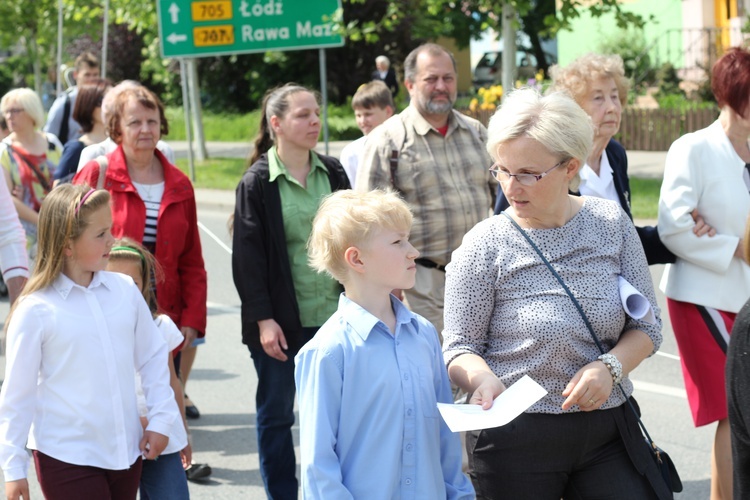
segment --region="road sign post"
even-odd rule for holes
[[[314,48],[336,47],[344,44],[343,37],[332,32],[333,24],[330,19],[341,5],[339,0],[158,0],[158,15],[162,55],[166,57],[199,57],[279,50],[294,50]]]

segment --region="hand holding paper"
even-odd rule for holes
[[[527,375],[508,388],[495,399],[491,408],[484,411],[480,405],[468,404],[453,404],[437,403],[438,408],[444,420],[452,432],[475,430],[497,427],[507,424],[547,394],[546,390]]]

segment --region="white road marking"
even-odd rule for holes
[[[646,382],[633,380],[631,379],[635,389],[641,391],[648,392],[685,399],[687,399],[687,395],[685,389]]]
[[[229,305],[208,301],[207,302],[207,307],[211,310],[229,314],[239,314],[241,311],[241,307],[238,305]]]
[[[202,223],[198,221],[199,228],[203,230],[211,238],[222,248],[227,251],[231,255],[233,250],[227,246],[220,238],[211,231]]]
[[[657,351],[655,354],[666,358],[678,361],[680,360],[680,357],[676,355],[668,353],[660,352],[662,351]]]

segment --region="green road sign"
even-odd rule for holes
[[[273,50],[293,50],[342,46],[344,42],[341,36],[332,33],[332,22],[328,20],[341,5],[340,0],[205,0],[198,1],[181,0],[158,0],[158,15],[162,57],[198,57]]]

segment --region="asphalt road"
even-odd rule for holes
[[[207,343],[201,347],[186,390],[202,412],[201,418],[191,422],[195,461],[209,463],[213,469],[212,478],[200,484],[190,483],[190,490],[192,499],[265,499],[258,467],[255,427],[254,395],[256,379],[248,351],[240,342],[239,300],[232,282],[228,234],[225,226],[230,209],[212,204],[199,205],[199,216],[204,255],[209,277]],[[685,490],[677,499],[703,500],[709,497],[710,455],[714,431],[713,426],[695,429],[692,424],[683,386],[676,346],[665,310],[664,341],[660,353],[645,361],[632,375],[636,385],[635,394],[641,405],[644,420],[652,436],[661,447],[669,452],[682,476]],[[31,467],[32,498],[42,498]],[[8,310],[7,298],[0,302],[0,318],[4,318]],[[663,268],[656,266],[651,269],[657,284]],[[661,308],[665,308],[663,296],[657,291]],[[0,370],[4,370],[5,358],[0,356]],[[295,427],[295,440],[299,430]]]

